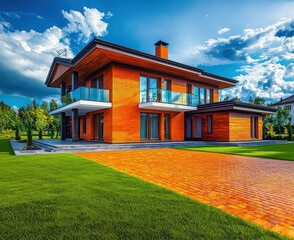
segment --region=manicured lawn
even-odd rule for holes
[[[285,160],[289,160],[293,161],[294,159],[294,143],[291,143],[287,144],[283,144],[269,145],[252,147],[248,147],[226,146],[204,146],[182,147],[178,149],[191,150],[197,151],[212,152],[223,153],[239,155],[250,156],[265,158],[280,159]]]
[[[0,239],[286,239],[281,236],[258,227],[218,210],[157,186],[71,154],[63,154],[24,156],[13,156],[7,140],[0,138],[0,192],[1,196],[0,207]]]

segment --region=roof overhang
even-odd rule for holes
[[[193,80],[218,87],[219,88],[226,88],[235,86],[238,81],[211,74],[204,71],[198,68],[173,61],[155,56],[155,55],[148,54],[108,42],[103,41],[95,38],[80,52],[71,60],[67,59],[57,58],[54,59],[47,77],[45,84],[51,87],[58,87],[61,81],[70,81],[71,77],[71,72],[78,71],[81,79],[83,79],[90,75],[89,70],[97,71],[97,69],[101,68],[112,62],[127,64],[132,66],[141,67],[147,70],[152,70],[185,78],[188,80]],[[60,64],[69,68],[57,78],[53,76],[56,74],[56,69]]]
[[[232,100],[230,101],[218,102],[214,103],[199,105],[198,104],[198,108],[196,111],[188,112],[193,114],[204,113],[216,112],[225,111],[236,111],[241,112],[254,113],[264,115],[272,114],[276,112],[278,110],[275,108],[253,104],[246,103],[238,101]]]

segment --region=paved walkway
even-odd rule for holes
[[[77,153],[79,155],[143,179],[157,184],[188,196],[192,198],[211,205],[264,227],[289,236],[294,238],[294,162],[223,154],[188,151],[172,149],[150,149],[146,150],[131,150],[109,152],[91,153]]]

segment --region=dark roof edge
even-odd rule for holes
[[[189,113],[196,113],[213,111],[230,110],[236,110],[235,107],[239,108],[238,107],[246,109],[259,110],[262,112],[269,112],[273,113],[277,111],[277,109],[271,107],[253,104],[241,102],[241,101],[234,100],[230,100],[228,101],[218,102],[206,104],[198,105],[197,110]]]
[[[71,59],[56,57],[54,58],[48,73],[45,81],[45,85],[47,85],[48,86],[50,78],[52,74],[53,70],[56,65],[57,64],[61,64],[71,67],[72,65],[71,61],[72,61]]]
[[[272,105],[272,106],[276,106],[292,103],[294,103],[294,99],[294,95],[292,95],[288,97],[284,99],[283,99],[280,101],[273,104]],[[292,97],[293,99],[291,99]]]

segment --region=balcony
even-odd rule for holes
[[[56,100],[55,99],[56,106],[55,104],[54,109],[49,113],[53,115],[63,112],[70,116],[72,109],[79,109],[79,115],[83,115],[89,112],[109,108],[113,105],[109,101],[109,90],[101,89],[94,88],[80,87]]]
[[[142,109],[157,110],[166,111],[181,112],[197,110],[197,106],[199,103],[198,97],[196,95],[166,90],[158,89],[147,89],[149,90],[141,91],[140,94],[140,101],[139,108]]]

